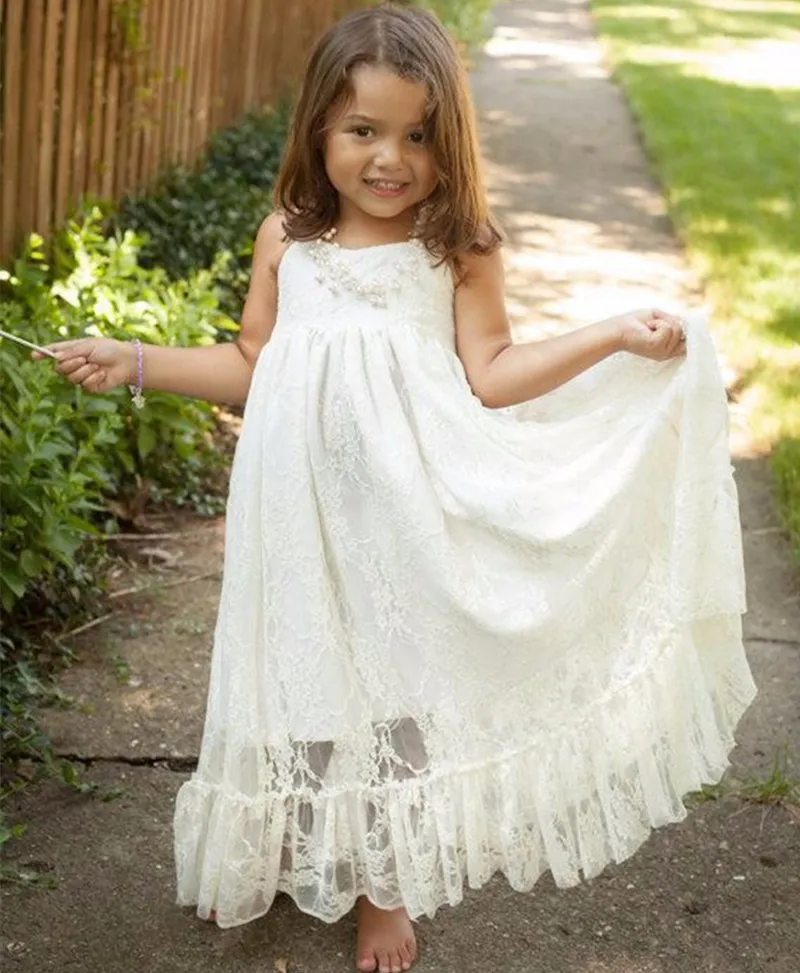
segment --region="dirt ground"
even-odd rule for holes
[[[151,532],[178,535],[122,544],[152,552],[114,581],[116,591],[153,584],[147,591],[114,598],[112,617],[73,640],[80,661],[65,673],[61,685],[81,703],[74,710],[46,712],[44,720],[59,753],[82,760],[88,780],[122,792],[112,800],[86,799],[51,781],[20,796],[14,809],[29,826],[24,838],[11,844],[10,863],[52,877],[54,888],[4,886],[0,951],[5,969],[36,973],[189,973],[282,973],[335,973],[352,969],[353,922],[327,926],[300,914],[281,897],[266,918],[226,932],[175,906],[170,822],[175,794],[194,766],[200,741],[224,536],[224,520],[150,519]],[[740,782],[768,779],[776,760],[788,752],[787,774],[800,777],[800,589],[785,539],[777,522],[765,463],[748,448],[746,417],[732,413],[749,587],[745,637],[760,696],[742,721],[731,771],[715,799],[696,802],[685,822],[656,832],[635,857],[578,888],[558,891],[546,877],[529,896],[513,893],[502,878],[467,894],[464,904],[418,925],[422,956],[418,973],[501,969],[516,973],[796,973],[800,967],[800,808],[744,800]],[[609,79],[581,0],[518,0],[495,6],[491,38],[473,74],[492,202],[509,235],[506,261],[510,310],[520,337],[550,332],[654,301],[668,308],[697,307],[699,294],[672,235],[624,99]]]

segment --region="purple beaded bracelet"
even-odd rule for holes
[[[143,360],[143,347],[140,339],[134,339],[133,343],[136,347],[137,353],[137,381],[135,385],[129,385],[129,389],[132,396],[133,405],[137,408],[141,409],[145,404],[145,399],[143,395],[143,383],[144,379]]]

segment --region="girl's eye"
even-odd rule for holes
[[[416,132],[410,133],[409,138],[413,143],[417,144],[421,144],[425,142],[425,133],[422,131],[418,131]]]
[[[373,132],[371,128],[367,126],[359,126],[352,130],[355,135],[360,138],[367,138],[371,136]]]

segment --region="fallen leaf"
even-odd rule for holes
[[[275,960],[274,967],[276,973],[288,973],[289,959],[281,957]]]
[[[159,547],[143,547],[139,549],[139,555],[161,563],[166,567],[171,568],[176,566],[181,559],[178,555]]]

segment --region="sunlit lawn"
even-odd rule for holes
[[[591,0],[592,9],[617,77],[628,94],[657,176],[663,185],[673,222],[685,244],[689,259],[702,276],[725,354],[742,375],[742,396],[755,446],[771,450],[776,489],[800,559],[800,4],[794,0],[671,0],[660,3],[638,0]]]

